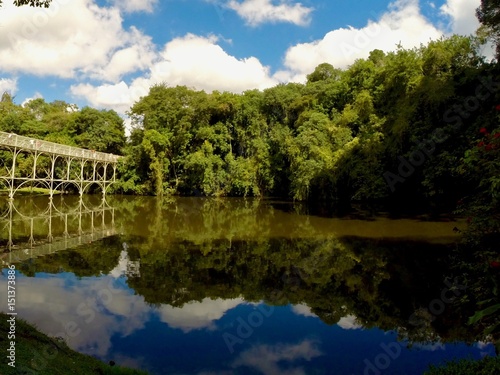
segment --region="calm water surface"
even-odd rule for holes
[[[17,310],[21,316],[49,335],[62,337],[74,349],[117,364],[143,369],[156,374],[421,374],[428,366],[456,358],[496,355],[492,344],[480,341],[465,321],[473,312],[457,308],[456,302],[465,291],[460,277],[453,269],[453,249],[461,223],[445,219],[399,218],[355,212],[341,217],[327,217],[307,214],[305,207],[283,202],[231,199],[180,198],[171,200],[150,198],[109,197],[105,205],[92,195],[81,202],[75,197],[55,197],[52,206],[46,197],[16,198],[13,205],[0,200],[3,275],[0,282],[6,284],[6,265],[14,262],[17,270]],[[0,301],[7,301],[6,288],[0,288]]]

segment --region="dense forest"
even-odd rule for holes
[[[400,48],[390,53],[374,50],[367,59],[358,60],[346,70],[339,70],[326,63],[320,65],[309,75],[306,84],[288,83],[261,91],[251,90],[241,94],[199,91],[181,86],[156,85],[129,110],[133,128],[127,142],[122,119],[113,111],[88,108],[79,109],[62,101],[47,103],[42,99],[34,99],[23,105],[16,105],[8,93],[2,96],[0,107],[0,130],[127,156],[120,167],[121,178],[116,188],[118,192],[137,194],[198,194],[210,196],[284,196],[300,200],[314,198],[351,200],[436,198],[456,201],[482,183],[485,190],[495,187],[495,181],[484,181],[494,165],[475,176],[477,164],[487,165],[498,156],[500,102],[498,64],[485,62],[479,53],[479,41],[471,37],[452,36],[412,50]]]

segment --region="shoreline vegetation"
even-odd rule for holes
[[[16,196],[21,195],[36,195],[34,196],[41,195],[50,195],[50,190],[45,188],[31,187],[24,187],[26,188],[21,188],[16,191]],[[9,194],[9,190],[7,189],[0,189],[0,197],[3,196],[8,196]],[[64,194],[60,191],[55,191],[54,190],[53,195],[57,195]]]

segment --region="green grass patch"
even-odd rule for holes
[[[10,326],[8,320],[12,317],[0,312],[0,348],[2,353],[0,367],[0,374],[5,375],[33,374],[42,375],[63,375],[67,374],[76,375],[102,374],[109,375],[147,375],[146,372],[110,365],[90,356],[79,353],[71,349],[62,341],[47,336],[25,321],[16,318],[15,333],[15,340],[8,339]],[[15,368],[8,365],[9,350],[11,341],[15,341]]]
[[[16,191],[15,195],[50,195],[50,190],[45,188],[33,187],[34,188],[28,187],[24,188],[21,188]],[[8,195],[10,190],[3,188],[1,189],[0,190],[0,195]],[[54,191],[53,194],[57,195],[62,193],[59,191]]]

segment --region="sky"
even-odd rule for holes
[[[182,85],[209,92],[215,90],[239,93],[251,89],[263,89],[287,82],[305,82],[306,77],[319,64],[327,62],[338,68],[346,68],[358,58],[366,58],[372,49],[393,50],[400,42],[406,49],[452,34],[470,35],[480,26],[474,14],[481,0],[318,0],[54,0],[49,9],[16,8],[10,0],[5,0],[0,12],[0,93],[7,91],[15,96],[15,102],[19,104],[42,96],[46,101],[61,100],[83,106],[115,110],[125,118],[129,108],[155,84],[164,83],[170,86]]]

